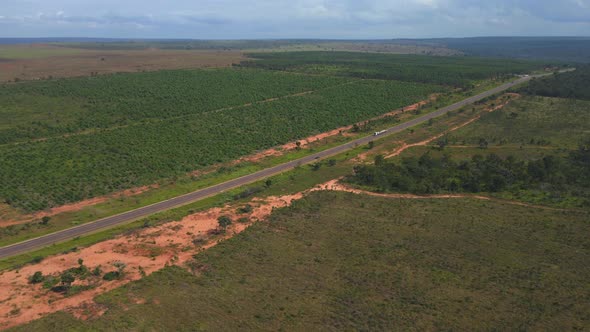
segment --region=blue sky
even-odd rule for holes
[[[175,1],[127,0],[103,0],[99,1],[73,0],[0,0],[0,37],[102,37],[149,38],[241,39],[256,38],[352,38],[365,39],[484,36],[590,36],[590,0],[353,0],[251,0],[247,1],[225,0],[179,0]]]

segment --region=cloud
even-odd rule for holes
[[[491,35],[590,35],[590,0],[420,0],[251,0],[247,2],[234,0],[178,0],[171,3],[152,0],[104,0],[100,1],[80,0],[29,0],[25,1],[2,0],[2,12],[0,16],[0,36],[8,37],[61,36],[193,38],[377,38]]]

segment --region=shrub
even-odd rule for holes
[[[228,226],[232,224],[232,221],[230,217],[224,215],[219,217],[218,220],[219,227],[220,227],[225,230]]]
[[[251,205],[249,204],[244,205],[244,206],[237,209],[237,212],[241,214],[250,213],[251,213],[253,209]]]
[[[40,283],[44,281],[45,279],[41,271],[38,271],[33,274],[33,275],[29,277],[29,283],[34,284]]]
[[[122,276],[122,274],[118,271],[111,271],[106,273],[105,273],[103,277],[103,280],[108,281],[119,280]]]

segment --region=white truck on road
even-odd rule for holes
[[[382,134],[388,131],[386,130],[380,130],[382,131],[378,131],[374,133],[374,136],[377,136]]]

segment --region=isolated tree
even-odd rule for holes
[[[383,164],[385,161],[385,157],[383,155],[379,154],[380,155],[375,156],[374,161],[375,166],[379,166]]]
[[[29,278],[29,282],[33,284],[39,283],[43,282],[45,278],[44,277],[41,271],[37,271]]]
[[[448,139],[446,136],[441,138],[437,141],[437,143],[439,150],[443,150],[448,144]]]
[[[296,149],[299,150],[301,149],[301,142],[300,141],[296,141]]]
[[[271,186],[272,185],[272,181],[271,179],[267,179],[265,182],[265,185],[267,188]]]
[[[375,142],[371,141],[369,142],[368,143],[368,149],[373,149],[374,145],[374,143]]]
[[[69,288],[74,281],[75,281],[75,277],[69,272],[65,272],[67,273],[63,273],[60,278],[61,280],[62,285]]]
[[[225,216],[220,216],[218,219],[218,224],[224,231],[226,230],[228,226],[232,224],[232,221],[230,217],[223,215]]]
[[[47,225],[51,219],[49,216],[44,216],[43,218],[42,216],[41,223],[43,225]]]
[[[484,138],[480,138],[479,141],[479,147],[483,149],[486,149],[488,147],[488,143],[486,139]]]

